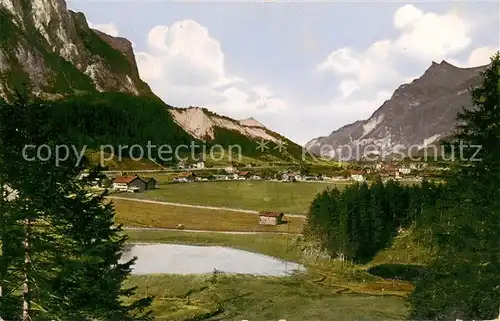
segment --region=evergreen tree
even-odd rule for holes
[[[374,253],[372,248],[373,236],[373,210],[370,206],[370,190],[366,182],[359,185],[358,203],[359,209],[360,232],[359,237],[360,247],[358,253],[358,258],[361,260],[365,260],[370,258]]]
[[[443,199],[435,206],[427,209],[424,223],[429,224],[433,243],[439,248],[437,258],[424,278],[417,282],[415,292],[411,295],[412,317],[419,319],[450,320],[460,319],[492,319],[498,316],[500,303],[500,240],[498,233],[500,229],[500,189],[498,184],[500,175],[500,51],[492,58],[491,63],[483,74],[483,81],[480,86],[471,90],[471,97],[475,107],[461,112],[458,117],[459,123],[453,144],[455,153],[463,152],[455,157],[459,164],[448,177]],[[481,150],[476,154],[477,146],[481,146]]]
[[[372,210],[372,225],[373,235],[371,241],[371,248],[372,253],[376,253],[376,251],[380,250],[388,245],[388,235],[387,230],[390,228],[387,224],[385,212],[386,211],[385,198],[385,185],[380,181],[376,181],[371,187],[370,207]]]
[[[57,144],[65,143],[64,138],[50,122],[51,106],[37,101],[31,102],[21,96],[14,104],[0,104],[0,184],[4,193],[1,201],[0,232],[2,247],[0,259],[0,317],[6,320],[90,320],[149,320],[149,312],[145,310],[150,303],[149,297],[126,305],[121,300],[132,295],[135,289],[122,289],[122,282],[129,275],[131,262],[119,263],[125,239],[120,233],[120,229],[113,227],[114,210],[111,205],[103,205],[103,195],[94,195],[88,192],[89,181],[77,181],[77,175],[83,170],[85,163],[75,167],[76,161],[72,156],[59,166],[50,157],[48,150],[42,155],[34,150],[23,150],[26,145],[47,145],[53,153]],[[8,197],[7,193],[15,193],[14,197]]]

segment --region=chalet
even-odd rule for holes
[[[183,173],[182,173],[174,179],[174,182],[191,182],[196,180],[197,176],[195,173],[189,172],[185,172]]]
[[[78,177],[79,180],[82,180],[90,175],[88,172],[82,172]]]
[[[411,168],[403,166],[404,167],[400,167],[398,170],[399,173],[405,175],[407,175],[411,173]]]
[[[7,201],[11,201],[16,200],[19,196],[19,192],[16,190],[11,188],[9,185],[5,184],[3,186],[3,196],[2,194],[3,199]]]
[[[360,171],[351,171],[350,175],[351,179],[357,182],[363,182],[365,181],[364,172]]]
[[[234,173],[237,169],[235,167],[229,166],[225,168],[224,171],[229,174]]]
[[[262,225],[278,225],[282,223],[284,214],[283,213],[269,212],[260,212],[259,215],[259,224]]]
[[[145,190],[146,190],[146,183],[141,179],[137,176],[119,176],[114,179],[112,186],[112,189],[116,191],[128,191],[141,192]]]
[[[150,190],[158,188],[159,183],[158,182],[156,179],[149,177],[142,177],[144,178],[140,178],[145,182],[146,186],[146,190]]]
[[[300,180],[300,175],[297,174],[292,172],[287,172],[289,173],[284,173],[281,178],[284,181],[290,181],[294,182],[298,180]]]
[[[237,172],[238,178],[239,179],[249,179],[251,177],[251,173],[247,171],[240,171],[242,172]]]
[[[213,179],[218,180],[229,180],[229,177],[226,175],[221,175],[217,174],[212,176],[215,178]]]

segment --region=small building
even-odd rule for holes
[[[3,196],[2,194],[3,199],[7,201],[11,201],[16,200],[19,196],[19,192],[8,185],[4,183],[3,188]]]
[[[229,167],[225,167],[224,171],[229,174],[233,173],[237,170],[236,168],[232,166],[227,166]]]
[[[90,175],[88,172],[82,172],[78,177],[79,180],[82,180]]]
[[[405,175],[407,175],[411,173],[411,168],[407,167],[403,167],[405,166],[401,167],[398,170],[399,173]]]
[[[247,171],[242,171],[237,173],[238,175],[238,179],[249,179],[251,177],[251,173]]]
[[[203,161],[199,161],[201,162],[197,162],[195,165],[195,168],[200,169],[204,169],[205,167],[205,162]]]
[[[146,190],[146,183],[141,179],[137,176],[119,176],[114,179],[112,186],[112,189],[116,191],[132,191],[141,192],[145,190]]]
[[[292,181],[292,182],[296,181],[300,178],[298,174],[291,172],[286,172],[288,173],[283,173],[281,176],[281,180],[284,181]]]
[[[140,178],[145,182],[146,186],[146,190],[150,190],[158,188],[159,183],[155,178],[147,177],[142,177],[144,178]]]
[[[271,212],[260,212],[259,215],[259,224],[262,225],[277,225],[282,224],[284,215],[283,213]]]
[[[357,182],[364,182],[365,180],[364,173],[361,171],[352,171],[350,174],[352,180],[356,181]]]
[[[195,173],[189,172],[185,172],[183,173],[182,173],[174,179],[174,182],[189,182],[196,181],[197,176]]]

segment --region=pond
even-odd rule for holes
[[[133,244],[127,246],[122,256],[122,262],[127,261],[134,257],[137,257],[132,273],[136,275],[165,273],[170,274],[202,274],[211,273],[215,270],[226,273],[274,276],[285,276],[297,271],[303,271],[304,267],[296,263],[284,261],[268,256],[225,247],[213,246],[195,246],[168,244]]]

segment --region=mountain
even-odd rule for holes
[[[445,61],[440,63],[433,62],[421,77],[408,84],[401,85],[393,94],[391,98],[383,103],[367,120],[361,120],[344,126],[327,136],[315,138],[307,143],[305,147],[311,153],[337,159],[341,154],[342,159],[359,160],[369,155],[378,155],[383,158],[397,155],[406,155],[413,154],[440,141],[453,133],[456,122],[457,113],[463,108],[473,107],[467,89],[480,84],[481,80],[480,74],[486,66],[471,68],[459,68]]]
[[[297,160],[302,157],[302,147],[277,133],[270,130],[252,117],[241,120],[237,120],[224,116],[219,115],[204,108],[194,107],[188,108],[172,108],[169,110],[175,122],[183,128],[192,136],[213,146],[217,144],[227,148],[236,144],[242,147],[245,155],[254,156],[260,158],[264,157],[272,160],[273,157],[278,159]],[[266,148],[264,153],[257,148],[260,141],[266,141]]]
[[[149,86],[140,79],[131,44],[128,40],[109,36],[90,28],[83,14],[70,11],[63,0],[0,0],[0,95],[9,97],[15,88],[19,88],[22,82],[30,81],[32,92],[50,97],[56,94],[71,94],[81,92],[101,92],[108,91],[129,93],[135,95],[152,95]]]
[[[61,124],[78,143],[98,148],[98,144],[111,144],[115,145],[134,144],[146,145],[149,138],[157,144],[179,145],[191,141],[205,141],[207,145],[220,145],[226,148],[231,145],[242,145],[243,154],[258,158],[287,160],[300,158],[302,154],[301,147],[268,129],[252,118],[240,121],[214,114],[205,109],[195,108],[182,109],[169,106],[158,98],[140,77],[131,42],[124,38],[114,37],[90,28],[84,15],[67,9],[65,0],[0,0],[0,98],[11,100],[16,91],[23,91],[28,85],[28,92],[54,103],[54,122]],[[257,153],[256,148],[261,140],[272,144],[264,153]],[[287,144],[287,150],[282,152],[271,147],[282,140]],[[63,126],[65,120],[71,126]]]

